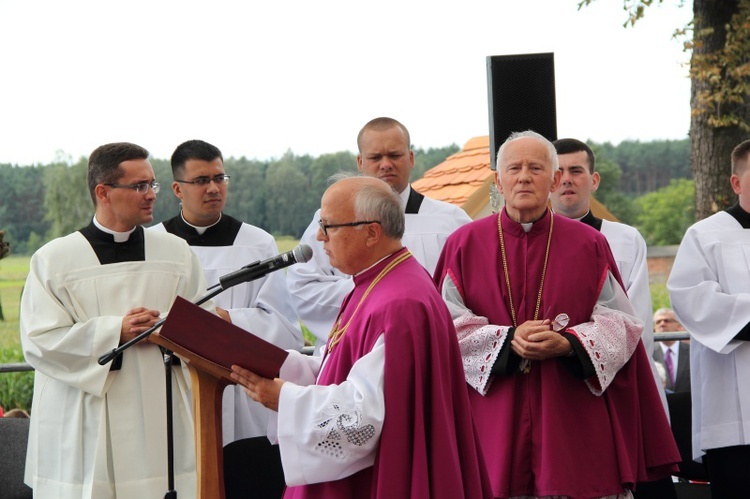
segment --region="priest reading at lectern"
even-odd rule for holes
[[[457,339],[449,313],[427,272],[400,242],[404,229],[404,216],[398,197],[385,182],[371,177],[341,177],[322,196],[320,228],[317,235],[333,267],[353,276],[355,288],[344,300],[322,358],[290,352],[280,372],[280,378],[267,379],[234,365],[232,378],[242,384],[253,399],[278,412],[274,430],[279,443],[287,487],[284,498],[398,498],[421,497],[453,499],[489,497],[489,485],[481,459],[478,439],[472,421]]]
[[[137,499],[163,497],[168,488],[165,383],[165,369],[159,347],[146,339],[123,351],[113,362],[99,365],[98,358],[150,328],[169,310],[177,295],[193,302],[205,293],[206,283],[199,261],[185,241],[168,233],[144,230],[142,225],[153,221],[153,205],[159,188],[145,148],[129,143],[112,143],[97,148],[88,159],[88,187],[96,211],[89,226],[48,243],[33,255],[21,302],[20,325],[22,346],[26,360],[36,369],[25,479],[37,498]],[[196,497],[195,447],[188,381],[180,365],[172,366],[175,490],[184,498]],[[214,312],[212,301],[203,306]]]

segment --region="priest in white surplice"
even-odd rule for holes
[[[405,212],[406,228],[402,241],[410,250],[418,262],[432,274],[447,237],[457,228],[471,221],[470,217],[461,209],[449,203],[431,199],[413,190],[409,183],[410,174],[414,166],[414,154],[411,148],[410,136],[406,127],[392,118],[380,117],[370,121],[360,131],[357,138],[358,150],[357,163],[359,171],[363,174],[384,180],[399,194],[401,205]],[[324,344],[338,313],[343,299],[354,287],[352,280],[332,266],[325,253],[321,242],[316,240],[320,216],[318,209],[300,241],[313,248],[313,258],[308,262],[290,267],[287,272],[287,282],[297,314],[305,325],[318,339],[316,349]]]
[[[703,457],[707,467],[713,497],[747,497],[748,489],[746,473],[750,466],[750,140],[738,145],[731,154],[731,186],[739,198],[737,204],[696,223],[688,229],[680,245],[667,285],[674,312],[691,337],[690,352],[693,440],[693,458]]]
[[[96,213],[90,225],[65,237],[51,241],[33,255],[21,302],[20,327],[25,358],[36,370],[25,480],[39,498],[135,499],[161,497],[168,491],[165,386],[165,371],[160,348],[146,340],[124,351],[114,362],[101,366],[97,358],[151,327],[169,309],[177,295],[193,301],[205,294],[206,283],[198,260],[184,241],[169,234],[143,230],[141,225],[152,221],[155,195],[159,188],[145,149],[130,143],[115,143],[98,147],[89,158],[88,183]],[[173,366],[175,488],[182,497],[196,497],[195,453],[189,387],[182,365]],[[211,301],[203,306],[213,311]]]
[[[217,283],[219,278],[252,262],[275,257],[279,252],[274,237],[259,228],[239,221],[223,212],[227,200],[229,175],[225,173],[222,152],[213,145],[201,140],[190,140],[178,145],[171,158],[173,178],[172,189],[181,202],[181,214],[155,226],[153,230],[167,231],[186,240],[201,262],[209,285]],[[224,454],[224,480],[227,499],[252,496],[279,497],[283,489],[284,480],[277,446],[271,446],[266,436],[270,411],[249,398],[241,386],[231,385],[224,390],[222,405],[222,419]],[[284,349],[300,350],[303,345],[302,333],[286,286],[283,272],[274,272],[256,280],[232,287],[213,298],[221,315],[234,324]]]

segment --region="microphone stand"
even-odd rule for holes
[[[173,408],[172,381],[173,352],[161,347],[165,369],[166,397],[166,405],[167,429],[168,489],[165,495],[165,499],[177,499],[177,492],[175,488],[174,465]],[[123,352],[132,346],[142,341],[148,337],[166,321],[166,317],[161,319],[155,324],[147,330],[122,345],[99,357],[98,362],[101,366],[110,362]],[[211,291],[194,303],[199,306],[226,289],[222,287],[213,287]]]
[[[280,255],[284,259],[285,264],[278,262],[276,258],[266,262],[268,266],[261,268],[255,268],[260,264],[265,262],[254,262],[234,272],[219,278],[219,283],[208,289],[208,293],[193,303],[199,306],[223,291],[238,284],[255,280],[264,277],[269,273],[294,263],[307,262],[313,254],[310,246],[302,245],[294,250],[291,263],[287,258],[288,254]],[[174,487],[174,457],[173,424],[172,369],[174,356],[172,352],[160,346],[163,356],[166,373],[165,377],[166,387],[167,419],[168,489],[164,499],[177,499],[177,493]],[[127,349],[147,338],[166,321],[166,317],[161,319],[151,327],[139,335],[98,358],[98,364],[104,365],[110,362]],[[300,252],[299,257],[297,253],[298,248]]]

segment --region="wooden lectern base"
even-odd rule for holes
[[[196,456],[198,487],[198,499],[225,499],[223,472],[223,446],[221,402],[224,389],[229,383],[226,379],[216,377],[206,372],[188,365],[191,376],[195,430]]]
[[[277,376],[287,352],[260,338],[181,298],[177,297],[164,325],[159,333],[155,332],[150,337],[151,341],[177,354],[188,366],[191,377],[195,431],[198,499],[225,499],[223,468],[222,401],[224,387],[235,382],[231,379],[231,364],[241,365],[269,378]]]

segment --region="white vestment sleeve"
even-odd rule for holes
[[[478,316],[466,307],[460,294],[455,284],[450,277],[450,273],[446,273],[442,287],[442,296],[447,305],[453,319],[458,338],[465,375],[466,382],[481,394],[486,395],[491,383],[490,372],[508,335],[509,326],[490,325],[486,317]]]
[[[567,329],[567,332],[574,334],[586,351],[593,364],[596,374],[596,379],[585,380],[594,395],[602,395],[617,373],[628,361],[634,352],[641,338],[643,324],[637,316],[626,294],[612,274],[608,273],[589,322],[579,324]]]
[[[21,337],[26,360],[37,370],[70,386],[100,397],[106,392],[108,376],[110,372],[110,363],[102,366],[97,363],[98,356],[117,347],[119,343],[123,316],[101,316],[88,318],[84,321],[79,321],[70,315],[63,305],[46,286],[49,282],[48,272],[55,267],[54,263],[45,260],[38,252],[31,259],[30,270],[24,288],[24,296],[22,302],[22,314],[30,319],[23,321],[24,328]]]
[[[667,401],[663,383],[652,355],[654,349],[653,306],[650,291],[647,261],[647,244],[636,228],[619,223],[602,220],[601,233],[606,237],[619,270],[624,287],[637,315],[642,321],[644,325],[643,333],[641,338],[649,360],[659,395],[666,413],[669,414]]]
[[[249,303],[240,308],[235,307],[228,309],[232,323],[281,348],[299,350],[305,344],[302,335],[286,284],[284,273],[278,271],[270,273],[263,278],[261,288]],[[278,254],[278,249],[274,241],[267,251],[270,254]]]
[[[316,239],[319,226],[320,210],[315,213],[312,221],[301,238],[300,243],[309,245],[313,250],[313,256],[308,262],[294,265],[289,267],[286,275],[287,285],[292,298],[292,302],[301,321],[319,340],[315,347],[319,347],[325,343],[335,321],[344,298],[354,287],[353,280],[332,267],[320,241]]]
[[[337,480],[351,475],[374,464],[385,415],[384,386],[384,371],[385,353],[384,336],[380,335],[372,351],[355,362],[346,380],[342,384],[322,386],[318,385],[302,386],[289,382],[284,383],[280,392],[278,419],[278,439],[286,483],[293,486]],[[311,364],[304,367],[295,358],[286,371],[296,370],[296,375],[307,378]]]
[[[667,285],[673,308],[682,325],[690,332],[691,338],[719,354],[729,354],[745,342],[734,338],[750,321],[750,289],[748,275],[750,256],[750,241],[746,232],[727,214],[722,213],[720,217],[712,217],[701,222],[688,229],[679,247]]]

